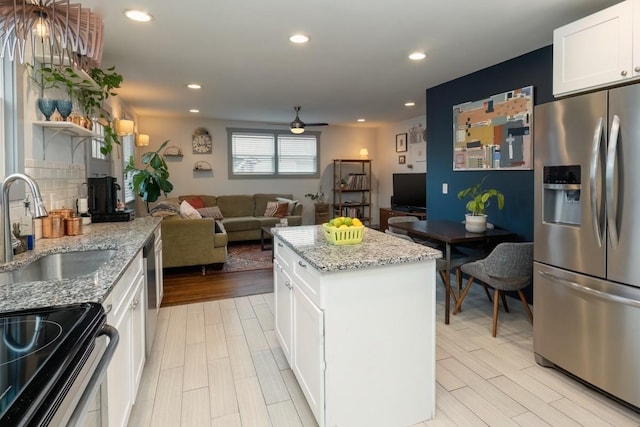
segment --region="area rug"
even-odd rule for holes
[[[228,245],[227,250],[228,251],[227,260],[221,270],[214,270],[210,273],[224,273],[255,270],[268,269],[272,269],[272,252],[270,248],[262,251],[260,243],[249,242],[247,243],[243,242],[241,243],[232,243]]]

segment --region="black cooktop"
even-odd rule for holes
[[[101,305],[93,303],[85,303],[77,305],[45,308],[4,313],[0,313],[0,425],[15,425],[33,417],[47,405],[47,396],[52,393],[72,368],[74,364],[81,363],[78,359],[92,347],[96,333],[103,325],[106,317]]]

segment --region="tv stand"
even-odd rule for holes
[[[379,230],[382,231],[386,230],[388,227],[388,218],[396,216],[412,216],[416,217],[421,220],[426,220],[426,208],[418,208],[406,206],[394,206],[389,208],[380,208],[379,219],[380,217],[380,226]]]

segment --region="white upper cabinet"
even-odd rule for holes
[[[640,77],[640,20],[636,16],[640,17],[640,0],[628,0],[554,30],[553,73],[553,91],[555,96],[565,95],[626,82]]]

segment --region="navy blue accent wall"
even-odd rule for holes
[[[457,192],[479,182],[486,174],[485,187],[498,189],[505,194],[505,208],[500,212],[494,202],[488,209],[489,221],[500,227],[516,232],[522,240],[533,241],[533,170],[525,171],[461,171],[453,172],[453,106],[464,102],[480,100],[496,94],[517,88],[532,85],[534,89],[534,105],[552,102],[552,46],[548,46],[532,52],[426,90],[427,156],[427,203],[429,219],[441,219],[464,220],[466,201],[457,200]],[[442,183],[448,183],[448,194],[442,194]]]

